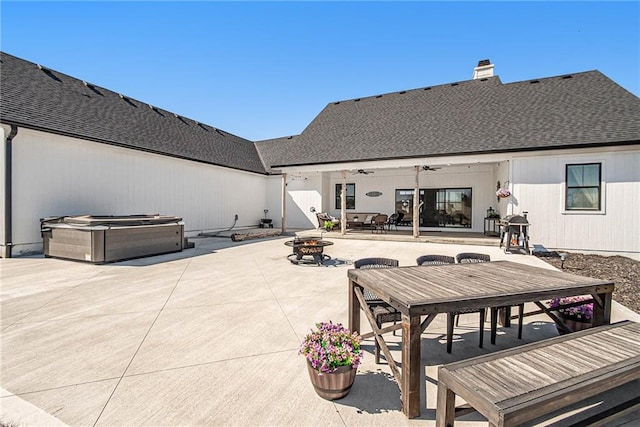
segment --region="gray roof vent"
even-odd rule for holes
[[[486,78],[494,76],[494,66],[489,59],[485,59],[478,62],[478,66],[474,68],[473,75],[473,79],[479,79]]]
[[[565,75],[561,77],[563,78],[561,79],[570,79],[574,77],[571,75]]]
[[[118,94],[120,98],[130,105],[136,107],[137,109],[137,107],[131,100],[131,99],[121,94]]]
[[[93,92],[99,95],[103,96],[103,95],[94,85],[89,83],[85,81],[82,81],[84,85],[85,86]]]
[[[61,82],[61,81],[58,77],[53,74],[52,70],[49,69],[39,64],[37,64],[38,68],[42,71],[48,76],[53,79],[59,82]]]

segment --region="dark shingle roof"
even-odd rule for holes
[[[264,156],[272,161],[267,166],[285,166],[385,159],[551,149],[598,145],[635,144],[640,143],[640,99],[597,71],[506,84],[502,84],[498,77],[454,83],[332,103],[327,106],[296,139],[279,139],[259,147]]]
[[[280,147],[285,146],[290,143],[294,143],[300,135],[292,135],[294,136],[289,136],[258,141],[254,142],[257,148],[263,162],[268,170],[271,165],[278,164],[281,162],[281,158]]]
[[[266,173],[255,146],[252,142],[207,125],[174,114],[102,88],[94,86],[53,70],[47,69],[5,53],[1,53],[0,120],[5,123],[151,152],[242,170],[260,173]]]
[[[478,153],[509,152],[604,145],[640,144],[640,99],[597,71],[505,84],[496,77],[448,84],[331,103],[318,115],[300,135],[260,141],[256,143],[73,78],[1,52],[0,120],[5,123],[232,168],[265,174],[271,167]]]

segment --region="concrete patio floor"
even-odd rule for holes
[[[445,316],[439,316],[423,335],[422,354],[426,364],[422,383],[427,395],[420,418],[409,420],[401,413],[400,394],[386,363],[374,364],[372,339],[364,341],[365,357],[348,397],[331,403],[316,396],[308,377],[304,359],[296,353],[305,334],[319,321],[347,322],[347,272],[353,260],[374,255],[399,259],[401,265],[414,265],[417,257],[424,254],[454,255],[460,252],[483,252],[496,260],[505,259],[548,268],[553,268],[534,256],[506,254],[497,247],[448,244],[338,239],[325,251],[333,258],[322,267],[293,265],[285,259],[291,249],[283,244],[289,237],[233,242],[226,237],[190,239],[196,246],[183,252],[103,265],[96,265],[36,256],[1,260],[1,362],[0,419],[19,425],[128,426],[375,426],[434,425],[438,365],[558,335],[554,325],[544,316],[526,317],[523,340],[515,339],[517,327],[500,329],[496,346],[485,339],[485,349],[478,348],[477,314],[462,317],[451,355],[445,353]],[[620,395],[640,394],[640,381],[609,395],[602,404],[598,398],[574,407],[568,419],[557,417],[539,422],[565,426],[589,414],[589,407],[618,404]],[[615,303],[612,321],[627,319],[640,321],[640,316]],[[462,419],[459,426],[487,426],[483,417],[473,412]],[[636,413],[608,425],[638,425],[640,414]],[[398,357],[400,337],[390,336],[391,349]]]

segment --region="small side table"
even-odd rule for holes
[[[484,235],[489,236],[499,237],[500,236],[499,229],[499,224],[500,218],[491,218],[488,217],[484,218]]]

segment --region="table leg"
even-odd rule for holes
[[[355,294],[354,289],[357,285],[353,280],[349,280],[349,329],[353,332],[355,331],[360,332],[360,305],[358,300]]]
[[[612,292],[593,294],[594,299],[593,310],[593,326],[598,326],[605,325],[610,323],[611,314],[611,310]]]
[[[436,427],[450,427],[454,425],[455,417],[455,394],[445,385],[439,382],[438,387],[436,419]]]
[[[420,345],[421,331],[420,317],[402,314],[402,328],[403,332],[402,351],[402,379],[401,394],[403,411],[408,418],[414,418],[420,415],[420,393],[421,361],[421,349]]]

